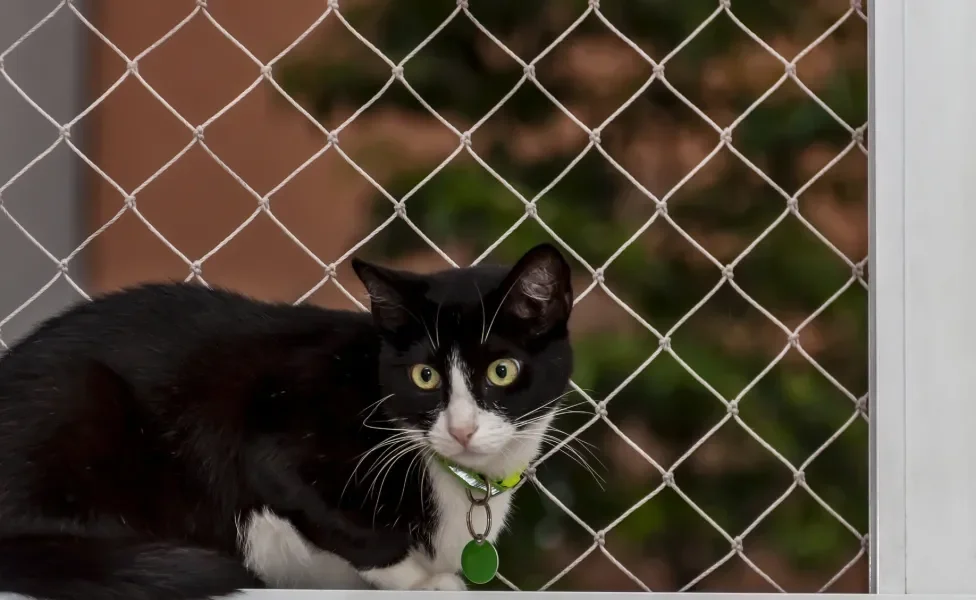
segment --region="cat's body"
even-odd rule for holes
[[[49,321],[0,359],[0,590],[55,599],[124,597],[151,600],[206,597],[248,587],[335,587],[355,583],[336,580],[346,561],[372,586],[391,589],[457,589],[461,547],[471,538],[465,519],[469,503],[463,485],[433,457],[439,455],[489,477],[502,478],[522,468],[535,456],[572,367],[565,326],[571,304],[567,267],[555,250],[540,246],[512,269],[484,267],[420,276],[355,264],[372,297],[373,315],[257,302],[232,293],[179,284],[143,286],[82,304]],[[512,497],[509,492],[492,498],[492,540],[501,530]],[[484,530],[484,511],[474,511],[475,529]]]

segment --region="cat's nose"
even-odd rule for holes
[[[467,447],[471,439],[477,430],[477,425],[473,424],[466,424],[468,425],[455,426],[451,426],[448,428],[450,435],[464,447]]]

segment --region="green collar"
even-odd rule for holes
[[[488,487],[489,496],[493,497],[510,490],[520,483],[524,475],[524,469],[518,470],[503,479],[491,479],[484,475],[467,469],[443,457],[437,456],[438,461],[464,485],[474,491],[485,493]]]

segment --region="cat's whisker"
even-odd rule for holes
[[[399,432],[410,431],[409,429],[389,427],[379,427],[372,425],[368,424],[364,422],[363,425],[367,428],[379,431]]]
[[[425,448],[423,454],[423,468],[421,480],[419,488],[420,500],[422,510],[426,510],[426,505],[424,497],[425,486],[426,486],[429,474],[431,463],[435,458],[433,450],[425,442]]]
[[[418,459],[422,460],[423,454],[418,452],[410,462],[407,467],[405,476],[405,480],[409,481],[410,475]],[[401,495],[397,506],[398,510],[402,504],[407,485],[404,485],[401,490]]]
[[[564,435],[566,437],[560,438],[549,436],[558,443],[564,439],[569,439],[567,446],[574,443],[580,444],[581,448],[595,460],[597,461],[600,467],[606,470],[606,467],[593,450],[600,450],[597,446],[585,440],[583,440],[577,437],[570,439],[570,435],[563,431],[556,429],[555,431]]]
[[[586,470],[602,490],[605,479],[600,475],[596,471],[589,463],[576,449],[569,445],[573,440],[565,443],[557,438],[549,436],[549,439],[544,439],[544,442],[552,445],[552,447],[558,447],[557,452],[561,452]],[[598,461],[603,469],[607,467],[594,455],[594,459]]]
[[[545,409],[555,403],[564,398],[570,394],[574,393],[578,393],[576,389],[571,389],[559,395],[538,407],[522,415],[521,419],[524,419],[536,413]],[[578,406],[578,404],[573,406]]]
[[[595,445],[579,438],[572,438],[567,434],[560,430],[555,430],[566,437],[560,438],[547,433],[542,436],[544,442],[550,444],[552,448],[561,444],[565,447],[571,448],[575,452],[579,452],[574,448],[572,448],[572,444],[580,444],[582,451],[586,452],[589,456],[593,458],[603,470],[607,470],[606,466],[593,450],[599,450]]]
[[[364,458],[374,451],[397,441],[401,438],[409,433],[408,429],[400,432],[396,435],[389,437],[383,440],[366,451],[358,456]]]
[[[367,477],[375,471],[377,475],[374,475],[363,499],[364,504],[367,501],[373,490],[382,471],[387,465],[389,461],[406,447],[409,447],[410,441],[405,441],[388,449],[376,460],[369,470],[365,473],[363,477]],[[374,519],[376,512],[374,509]],[[379,498],[377,495],[377,503]]]
[[[405,307],[401,305],[399,305],[396,307],[402,309],[405,311],[416,321],[420,323],[423,327],[428,338],[432,346],[432,350],[436,350],[433,339],[425,322],[422,318],[418,318],[415,314]]]
[[[598,446],[592,443],[575,436],[571,441],[572,442],[579,443],[587,449],[587,451],[592,452],[592,449],[598,449]],[[567,439],[573,435],[555,427],[550,427],[549,430],[563,435],[563,439]],[[552,437],[550,433],[543,434]]]
[[[344,496],[345,492],[349,485],[354,479],[359,468],[368,456],[374,452],[383,448],[396,444],[411,433],[407,430],[404,431],[388,438],[387,438],[361,454],[357,463],[354,467],[349,477],[346,482],[340,495],[340,501]]]
[[[412,438],[409,434],[404,436],[400,437],[385,446],[387,447],[376,459],[368,470],[364,473],[363,478],[368,477],[371,473],[380,469],[384,463],[384,459],[385,459],[399,451],[403,446],[412,442]]]
[[[568,415],[583,415],[591,418],[595,416],[595,413],[591,411],[581,410],[563,410],[553,415],[553,418]],[[521,425],[532,425],[547,420],[544,418],[539,418],[541,419],[532,420]]]
[[[507,298],[518,282],[516,279],[502,298],[497,307],[484,338],[482,343],[484,343],[487,339],[500,310],[504,304]]]
[[[395,440],[390,443],[384,445],[385,447],[381,453],[373,460],[371,465],[362,476],[359,481],[364,480],[374,472],[378,472],[382,467],[387,459],[399,451],[405,444],[409,444],[411,440],[408,435]]]
[[[370,404],[356,414],[361,414],[374,407],[380,404],[394,395],[393,393],[387,395],[380,398],[374,402]]]
[[[361,414],[369,409],[369,412],[364,419],[364,423],[368,421],[383,402],[394,396],[394,394],[392,393],[381,398],[375,402],[369,405],[357,414]]]
[[[413,451],[418,450],[422,447],[420,442],[416,439],[412,439],[406,446],[401,449],[384,463],[384,467],[378,470],[367,492],[367,497],[371,494],[374,486],[378,480],[380,480],[379,486],[376,493],[376,503],[374,506],[374,523],[379,509],[379,502],[385,481],[396,462]],[[381,474],[383,479],[380,479]]]
[[[536,415],[529,418],[525,415],[513,423],[517,426],[522,426],[531,424],[550,419],[554,419],[558,416],[585,404],[588,404],[585,402],[581,402],[576,404],[561,407],[554,409],[550,412],[539,415]]]
[[[485,340],[486,313],[483,296],[478,285],[476,281],[473,282],[479,297],[479,301],[481,306],[482,319],[481,332],[481,343],[484,344]]]
[[[542,422],[546,421],[548,419],[554,419],[561,416],[576,414],[582,415],[593,418],[597,414],[593,411],[579,410],[572,410],[576,407],[574,406],[556,410],[550,415],[545,415],[523,421],[519,421],[515,423],[515,426],[522,428]]]
[[[439,301],[435,314],[435,333],[436,343],[435,350],[439,349],[440,345],[439,330],[439,316],[443,303]]]

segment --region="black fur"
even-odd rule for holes
[[[424,276],[391,271],[356,260],[356,270],[373,296],[373,315],[260,302],[232,293],[183,284],[152,284],[103,296],[49,320],[0,359],[0,591],[58,600],[187,599],[217,596],[261,584],[243,565],[235,519],[265,506],[289,521],[313,544],[344,557],[360,569],[394,564],[414,545],[427,545],[436,517],[421,491],[420,470],[407,471],[408,459],[394,464],[383,488],[369,496],[369,459],[351,476],[359,457],[392,434],[363,422],[394,419],[422,428],[445,397],[411,388],[406,367],[418,361],[441,366],[448,357],[430,347],[428,334],[440,336],[440,348],[459,347],[478,369],[500,355],[515,355],[526,363],[524,377],[508,391],[482,389],[477,401],[516,418],[564,390],[572,366],[566,328],[572,297],[567,264],[551,246],[533,248],[515,268],[477,267]],[[479,341],[492,314],[497,313],[486,344]]]

